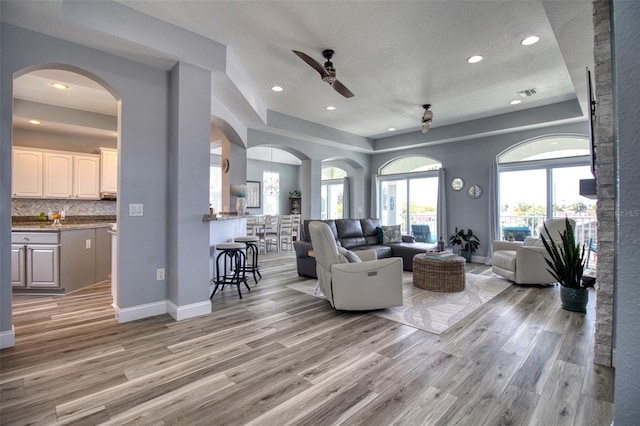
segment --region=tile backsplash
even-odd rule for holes
[[[116,200],[66,200],[62,199],[58,200],[52,199],[12,199],[12,216],[37,216],[42,212],[46,212],[49,210],[63,210],[67,216],[90,216],[117,215]]]

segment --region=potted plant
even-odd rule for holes
[[[545,230],[547,237],[541,234],[541,239],[547,252],[549,257],[544,259],[549,267],[548,270],[552,275],[561,285],[561,296],[562,308],[566,310],[578,312],[586,312],[586,306],[588,302],[588,287],[592,287],[596,281],[592,281],[584,282],[582,280],[585,262],[585,247],[575,242],[574,229],[567,217],[566,222],[566,228],[560,235],[561,239],[561,243],[559,243],[549,237],[549,232],[545,224]]]
[[[509,232],[508,235],[508,241],[511,242],[515,241],[515,236],[513,232]]]
[[[480,241],[470,228],[469,230],[462,229],[458,230],[457,226],[454,233],[449,237],[449,244],[453,246],[457,245],[461,246],[460,252],[460,256],[464,257],[467,262],[471,262],[472,253],[476,251],[479,246]]]

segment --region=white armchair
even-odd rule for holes
[[[528,237],[522,242],[493,241],[494,254],[492,264],[492,271],[518,284],[551,284],[557,281],[547,270],[548,266],[545,261],[547,254],[541,239]],[[548,219],[544,221],[549,231],[549,235],[542,228],[541,232],[546,238],[560,241],[560,235],[565,229],[565,218],[560,219]],[[575,229],[575,220],[568,220]]]
[[[402,258],[391,258],[350,263],[346,256],[339,253],[335,238],[328,225],[319,221],[314,221],[309,224],[309,231],[315,257],[318,281],[315,293],[321,293],[324,297],[335,309],[346,310],[370,310],[379,309],[402,305]]]

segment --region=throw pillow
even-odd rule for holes
[[[361,262],[361,259],[353,252],[342,247],[339,247],[338,250],[339,255],[341,255],[341,260],[342,262],[342,257],[344,257],[348,263],[357,263]]]
[[[402,242],[401,225],[394,225],[390,226],[382,226],[383,237],[382,244]]]
[[[381,227],[376,227],[377,232],[378,236],[378,243],[381,244],[382,244],[384,236],[383,237],[383,232]]]

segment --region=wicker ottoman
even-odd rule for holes
[[[458,292],[465,290],[465,267],[466,261],[464,257],[457,256],[442,260],[429,258],[422,254],[418,254],[413,257],[413,284],[419,288],[432,291],[445,292]]]

